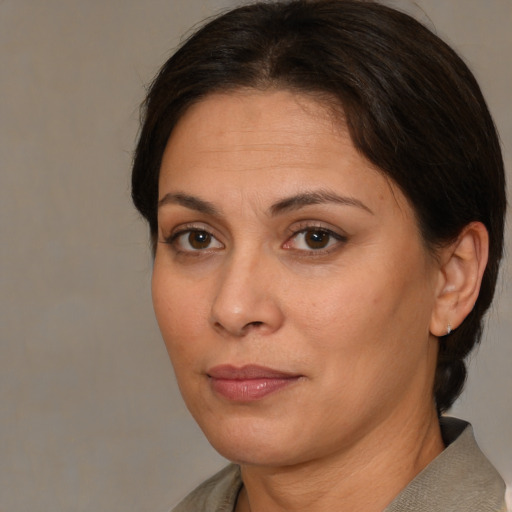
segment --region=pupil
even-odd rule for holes
[[[189,234],[189,242],[192,247],[196,249],[201,249],[205,248],[209,245],[211,240],[211,236],[209,233],[202,231],[194,231]]]
[[[308,245],[312,248],[324,248],[327,244],[329,240],[329,234],[325,232],[321,231],[308,231],[306,235],[306,240]]]

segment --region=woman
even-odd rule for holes
[[[503,223],[506,203],[502,156],[493,123],[473,75],[450,48],[409,16],[370,1],[319,0],[255,4],[230,11],[201,28],[168,60],[151,86],[133,168],[133,200],[150,225],[155,258],[152,286],[155,311],[186,404],[212,445],[233,464],[194,491],[175,511],[422,510],[504,510],[503,481],[476,446],[469,424],[441,417],[461,392],[466,374],[464,359],[481,337],[482,317],[492,301],[503,244]]]

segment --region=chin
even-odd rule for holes
[[[232,440],[230,443],[222,444],[211,442],[212,445],[221,456],[234,463],[241,465],[246,465],[272,467],[280,467],[292,465],[299,462],[291,451],[273,445],[272,441],[268,442],[249,441],[245,440],[238,442]]]
[[[231,420],[229,425],[218,423],[215,428],[204,428],[200,425],[208,440],[213,447],[219,454],[232,462],[243,465],[280,466],[289,465],[296,462],[296,446],[295,442],[296,436],[285,434],[288,429],[284,426],[279,427],[270,425],[266,422],[250,421],[235,421]]]

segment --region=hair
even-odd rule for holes
[[[481,337],[483,317],[493,298],[503,246],[504,217],[506,206],[504,170],[499,141],[494,124],[476,80],[462,60],[447,44],[410,16],[375,2],[360,0],[293,0],[255,3],[231,10],[210,21],[185,41],[163,66],[151,85],[143,106],[142,127],[134,157],[132,180],[132,195],[135,206],[148,222],[154,250],[157,230],[158,179],[163,152],[174,127],[189,107],[208,95],[242,88],[281,89],[317,94],[337,106],[339,121],[346,124],[355,147],[371,162],[398,185],[413,207],[424,242],[431,251],[455,240],[465,226],[474,221],[482,221],[489,233],[490,243],[488,264],[484,273],[479,297],[472,311],[458,328],[441,338],[433,392],[439,414],[447,410],[461,392],[466,378],[465,358]]]

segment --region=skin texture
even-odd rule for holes
[[[163,158],[159,186],[159,230],[152,285],[155,312],[187,406],[213,446],[227,458],[241,464],[244,483],[237,510],[340,510],[380,510],[443,449],[432,393],[438,341],[449,321],[455,329],[469,309],[458,299],[469,268],[477,287],[481,263],[473,264],[475,254],[485,252],[485,233],[476,225],[463,238],[468,257],[458,254],[458,242],[434,257],[422,241],[412,209],[400,190],[356,151],[344,127],[335,122],[331,113],[313,98],[284,91],[249,91],[212,95],[190,108],[173,131]],[[212,386],[211,369],[220,365],[268,367],[294,377],[284,387],[257,400],[229,400]]]

